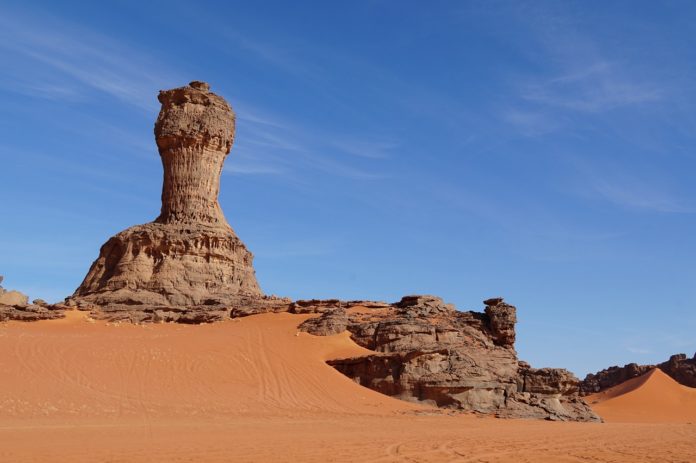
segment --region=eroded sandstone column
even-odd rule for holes
[[[187,86],[160,92],[159,97],[162,107],[155,125],[155,135],[164,170],[161,213],[154,222],[129,228],[109,239],[100,250],[100,254],[72,298],[101,306],[216,306],[238,302],[240,297],[251,298],[262,296],[252,264],[253,256],[227,223],[218,202],[220,179],[223,163],[232,146],[235,129],[235,117],[231,108],[223,98],[211,92],[207,83],[194,81]]]
[[[210,92],[208,84],[195,81],[188,86],[160,92],[158,98],[162,105],[155,127],[155,135],[164,170],[161,214],[155,221],[161,223],[182,223],[227,224],[218,203],[219,185],[223,163],[232,146],[235,132],[235,116],[231,108],[224,99]]]

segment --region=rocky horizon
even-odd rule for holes
[[[690,387],[696,388],[696,353],[692,358],[688,358],[686,354],[681,353],[670,356],[667,361],[657,364],[640,365],[636,363],[631,363],[627,364],[622,367],[616,366],[612,366],[594,373],[588,374],[580,384],[580,390],[582,395],[598,393],[637,377],[641,376],[653,369],[659,369],[680,384]]]

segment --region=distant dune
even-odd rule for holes
[[[681,385],[659,369],[654,369],[639,377],[634,378],[597,394],[587,396],[586,400],[598,414],[608,422],[682,423],[696,423],[696,389]]]
[[[362,387],[324,363],[328,359],[365,353],[345,333],[332,336],[315,336],[297,332],[297,326],[311,315],[268,314],[204,325],[158,324],[141,325],[89,322],[83,313],[69,311],[67,319],[26,323],[16,322],[0,323],[0,462],[128,462],[384,462],[572,462],[591,461],[638,462],[642,461],[683,462],[693,457],[696,427],[688,424],[616,423],[613,414],[605,424],[524,420],[505,420],[458,413],[402,402]],[[597,405],[599,413],[622,408],[611,404],[631,399],[625,407],[641,406],[641,400],[657,400],[666,389],[681,394],[675,403],[693,407],[693,397],[656,373],[636,386],[626,385],[622,393]],[[651,416],[663,418],[658,407]]]

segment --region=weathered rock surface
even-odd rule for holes
[[[28,304],[28,296],[18,291],[11,290],[11,291],[6,290],[0,285],[0,304],[9,306],[18,305],[24,305]],[[0,275],[0,284],[2,283],[4,277]]]
[[[323,300],[317,299],[312,299],[310,300],[295,300],[290,306],[289,311],[292,313],[299,314],[320,313],[329,312],[339,308],[347,309],[353,307],[360,306],[372,309],[385,308],[391,307],[391,305],[385,302],[360,300],[344,301],[337,299],[327,299]]]
[[[303,322],[299,329],[318,335],[332,335],[347,329],[356,343],[376,352],[372,355],[328,361],[330,365],[365,387],[405,400],[424,402],[438,406],[498,415],[502,417],[517,417],[556,420],[599,421],[599,419],[578,396],[579,380],[565,369],[533,369],[518,359],[514,349],[516,309],[499,298],[487,300],[485,312],[460,312],[436,296],[407,296],[390,307],[379,306],[370,310],[356,310],[334,303],[335,308],[319,311],[320,316]]]
[[[554,368],[547,368],[535,369],[530,367],[524,362],[520,362],[517,387],[518,392],[523,392],[543,394],[552,394],[573,395],[578,394],[580,382],[576,376],[566,369]]]
[[[74,308],[85,311],[89,311],[92,318],[112,322],[151,323],[160,323],[171,322],[193,324],[210,323],[230,319],[265,313],[287,312],[291,304],[291,299],[272,296],[253,297],[237,296],[232,303],[224,304],[192,305],[182,306],[146,304],[110,304],[102,306],[96,306],[79,299],[69,299],[68,304],[69,308]]]
[[[305,331],[313,335],[328,336],[340,333],[346,330],[349,320],[346,310],[343,308],[334,309],[336,310],[324,312],[322,316],[305,321],[301,326],[301,330]]]
[[[8,305],[0,304],[0,322],[8,321],[12,320],[17,321],[36,321],[64,318],[65,316],[62,306],[51,306],[43,307],[35,304],[15,305]]]
[[[235,115],[228,103],[221,97],[211,92],[207,83],[193,81],[188,86],[160,92],[159,97],[162,107],[155,125],[155,136],[164,169],[161,213],[154,222],[128,228],[111,238],[101,247],[99,256],[72,297],[72,303],[102,309],[108,312],[128,311],[153,314],[164,307],[173,308],[172,314],[188,309],[197,312],[216,312],[241,308],[250,300],[258,300],[263,307],[263,295],[256,279],[252,263],[253,256],[226,221],[218,202],[219,185],[223,163],[233,144],[235,131]],[[171,315],[182,322],[188,318]]]
[[[33,321],[62,318],[65,316],[63,311],[64,307],[57,305],[50,305],[39,299],[35,300],[32,304],[28,304],[28,296],[25,295],[18,291],[7,291],[0,285],[0,322],[12,320],[19,321]],[[0,284],[4,280],[0,275]]]
[[[696,387],[696,354],[691,358],[687,358],[686,354],[680,354],[672,355],[669,360],[658,365],[660,369],[681,384],[690,387]]]
[[[484,311],[488,317],[490,330],[494,340],[497,345],[514,347],[516,337],[515,326],[517,320],[515,307],[509,305],[504,302],[502,298],[494,298],[483,301],[486,307]]]
[[[580,386],[582,396],[599,392],[624,382],[632,378],[638,377],[655,368],[659,368],[665,373],[681,384],[690,387],[696,387],[696,353],[692,359],[683,354],[671,355],[669,360],[659,364],[653,365],[639,365],[635,363],[631,363],[623,366],[624,367],[613,366],[593,374],[588,374],[582,382]]]

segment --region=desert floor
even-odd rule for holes
[[[591,399],[597,411],[609,422],[598,424],[506,420],[445,412],[395,400],[358,386],[325,364],[324,360],[363,352],[345,334],[321,338],[297,332],[296,326],[307,316],[284,314],[261,315],[210,325],[112,325],[87,320],[84,314],[74,312],[66,320],[0,324],[0,462],[262,462],[285,461],[322,462],[696,462],[696,413],[696,394],[656,372]]]

